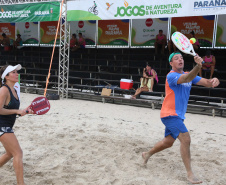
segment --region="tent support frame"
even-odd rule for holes
[[[67,100],[68,96],[68,88],[69,70],[69,61],[70,47],[69,42],[70,38],[70,33],[69,24],[67,21],[67,5],[66,0],[65,0],[63,6],[63,7],[60,24],[60,38],[59,57],[59,65],[58,84],[58,93],[62,99],[66,98]]]

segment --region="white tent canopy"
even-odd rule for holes
[[[114,0],[112,3],[107,0],[96,0],[95,2],[88,0],[75,0],[73,1],[67,1],[67,17],[68,21],[87,20],[102,20],[125,19],[131,19],[154,18],[177,17],[194,16],[213,15],[226,14],[226,0],[207,0],[203,1],[191,0],[187,1],[175,0],[160,0],[143,0],[139,1],[135,0]]]

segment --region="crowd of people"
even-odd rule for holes
[[[10,38],[4,33],[2,33],[2,39],[0,39],[0,46],[4,47],[4,50],[7,51],[11,50],[12,49],[16,49],[19,47],[17,46],[22,46],[23,44],[23,42],[20,34],[17,34],[17,36],[16,40],[12,42],[12,44],[11,45]],[[70,40],[70,50],[73,51],[77,51],[79,49],[84,49],[86,45],[85,39],[84,38],[81,32],[80,34],[79,32],[78,36],[78,40],[76,34],[74,34],[76,33],[72,34],[72,36]]]
[[[16,49],[19,47],[17,46],[22,46],[23,44],[23,42],[20,34],[17,34],[17,37],[15,41],[14,40],[11,46],[10,38],[4,33],[2,33],[2,39],[0,39],[0,46],[4,47],[4,50],[7,51],[8,51],[12,49]]]
[[[78,36],[79,37],[77,40],[77,37],[75,33],[73,34],[72,35],[72,36],[70,40],[70,50],[73,51],[77,51],[79,49],[84,49],[86,44],[85,39],[83,37],[82,33],[79,33]]]

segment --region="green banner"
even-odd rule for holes
[[[40,3],[31,3],[27,4],[7,5],[1,5],[0,18],[0,23],[19,22],[29,22],[48,21],[57,21],[59,18],[60,6],[60,2],[44,2]]]

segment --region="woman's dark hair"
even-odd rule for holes
[[[3,66],[0,70],[0,77],[1,77],[5,70],[8,66],[9,65],[7,65]],[[0,81],[0,88],[3,84],[2,83],[2,78]],[[3,82],[6,83],[6,79],[4,78]],[[10,74],[5,75],[8,76]]]
[[[206,52],[206,56],[210,56],[211,54],[211,50],[207,50]]]
[[[2,33],[2,36],[5,37],[7,35],[4,33]]]
[[[71,35],[74,36],[76,39],[76,34],[75,33]]]

